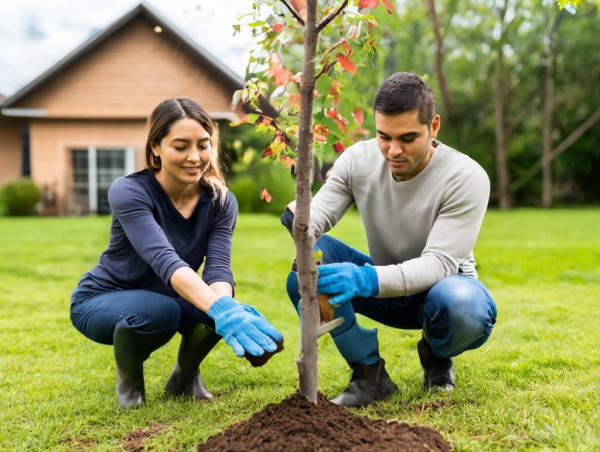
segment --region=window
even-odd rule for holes
[[[91,213],[106,214],[110,213],[107,195],[110,185],[119,177],[134,171],[134,148],[100,148],[90,147],[86,149],[73,149],[71,155],[73,174],[73,197],[75,213]]]

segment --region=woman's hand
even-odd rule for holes
[[[254,307],[241,304],[229,296],[222,296],[213,303],[207,313],[215,322],[216,332],[222,336],[225,341],[233,350],[236,355],[240,357],[244,356],[246,352],[254,356],[260,356],[267,352],[275,352],[277,348],[277,342],[283,341],[283,335],[272,326]]]

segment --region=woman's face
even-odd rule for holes
[[[160,157],[161,167],[156,174],[158,180],[170,187],[177,187],[182,188],[199,182],[201,177],[208,167],[210,162],[212,152],[211,145],[211,136],[198,121],[190,118],[183,118],[174,122],[171,126],[169,134],[164,137],[160,143],[152,146],[152,151],[156,157]]]

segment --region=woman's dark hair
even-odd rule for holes
[[[430,126],[435,113],[435,101],[433,93],[427,84],[417,74],[406,72],[396,72],[387,78],[379,88],[375,96],[374,111],[386,115],[394,115],[416,110],[419,112],[419,122]]]

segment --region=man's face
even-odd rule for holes
[[[394,180],[403,181],[411,179],[421,172],[428,164],[435,150],[431,141],[436,138],[440,125],[440,117],[435,114],[430,128],[425,124],[420,123],[418,117],[418,110],[408,112],[392,115],[385,115],[378,112],[375,113],[375,124],[377,132],[377,140],[381,152],[392,173]]]

